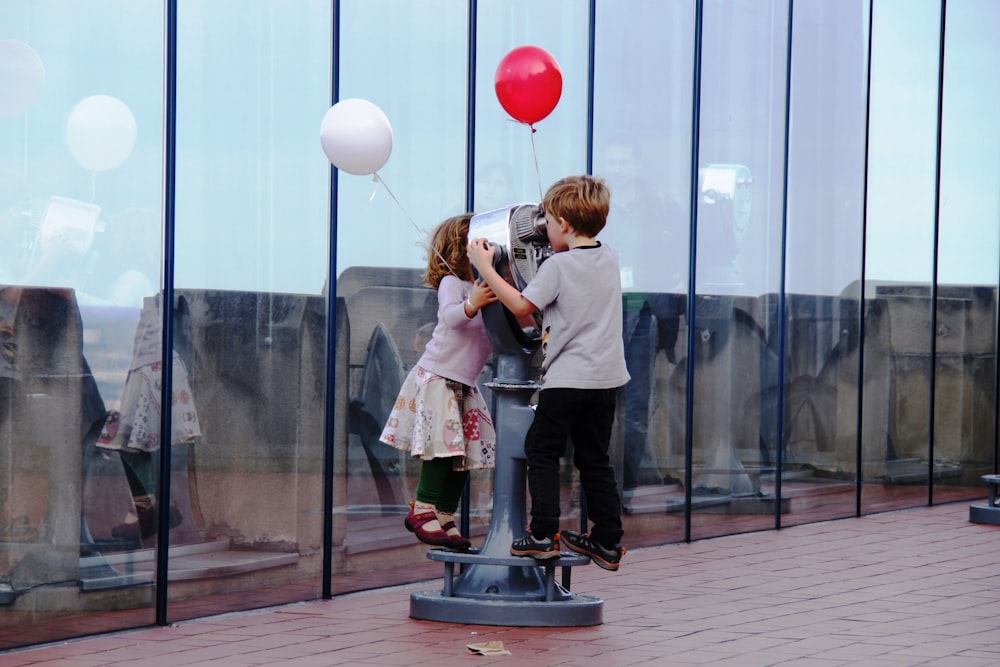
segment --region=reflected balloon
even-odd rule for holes
[[[558,62],[549,52],[539,46],[527,45],[513,49],[501,61],[495,73],[495,91],[501,106],[516,120],[531,125],[548,116],[555,108],[561,96],[562,88],[562,75]]]
[[[391,126],[387,117],[378,106],[364,99],[350,98],[341,101],[331,107],[324,116],[320,130],[321,145],[330,162],[340,170],[357,175],[374,174],[386,163],[391,153],[393,140]]]
[[[0,39],[0,116],[16,116],[26,111],[36,102],[42,91],[45,75],[44,65],[39,55],[26,43],[15,40]]]
[[[95,95],[80,101],[70,113],[66,130],[67,143],[76,162],[86,169],[96,172],[106,171],[119,166],[130,156],[135,144],[137,133],[136,121],[129,107],[119,99],[106,95]]]

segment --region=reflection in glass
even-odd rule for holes
[[[933,502],[983,497],[981,475],[994,473],[997,437],[996,399],[997,320],[997,281],[1000,252],[1000,166],[995,158],[1000,141],[1000,128],[987,110],[999,101],[996,87],[981,85],[981,76],[1000,67],[1000,46],[993,37],[990,27],[1000,20],[1000,5],[984,0],[966,0],[947,3],[947,32],[943,94],[939,238],[935,408]]]
[[[341,172],[338,178],[337,220],[339,244],[337,294],[344,323],[336,344],[338,362],[345,370],[336,390],[336,404],[344,409],[348,429],[335,443],[333,590],[337,593],[438,575],[425,556],[427,547],[404,528],[404,520],[416,495],[421,461],[378,440],[405,377],[420,357],[437,317],[437,293],[422,282],[427,263],[427,230],[445,218],[465,212],[467,3],[457,0],[418,5],[367,1],[342,3],[341,20],[349,28],[342,32],[340,98],[359,97],[372,100],[385,112],[393,126],[393,153],[379,173],[382,184]],[[461,507],[455,524],[468,521],[471,541],[479,543],[489,522],[491,471],[472,471],[468,506]],[[369,63],[361,69],[350,63]]]
[[[632,378],[620,394],[611,449],[623,490],[627,545],[642,544],[641,526],[650,519],[659,522],[654,540],[683,538],[683,503],[685,374],[682,314],[685,308],[689,218],[686,204],[689,190],[691,87],[693,43],[691,2],[598,2],[597,6],[593,172],[606,180],[612,194],[608,224],[599,237],[619,252],[623,293],[623,330],[627,367]],[[632,47],[637,40],[648,46],[640,51]],[[670,523],[662,523],[665,511]]]
[[[171,495],[181,519],[170,532],[168,616],[173,620],[319,596],[321,569],[326,336],[326,298],[320,294],[328,265],[329,164],[321,149],[317,130],[329,105],[330,3],[232,2],[181,2],[177,17],[177,88],[174,345],[188,372],[190,393],[201,435],[195,443],[171,449]],[[187,392],[174,375],[175,421],[189,426],[181,397]],[[231,593],[253,591],[253,602]]]
[[[479,3],[477,8],[476,57],[475,179],[479,187],[494,164],[504,165],[509,181],[506,194],[513,198],[500,204],[537,203],[548,186],[557,179],[586,171],[586,135],[588,16],[587,7],[571,0],[554,0],[542,3],[525,0],[511,0],[506,2]],[[501,106],[495,90],[496,70],[502,59],[514,48],[523,45],[536,45],[545,49],[559,64],[562,74],[562,94],[554,110],[531,128],[526,124],[514,121]],[[485,212],[497,207],[488,199],[489,189],[481,192],[477,189],[474,195],[475,212]]]
[[[731,531],[773,527],[777,501],[771,486],[775,473],[774,442],[767,439],[775,405],[766,402],[779,379],[776,357],[768,351],[779,336],[778,323],[768,317],[765,295],[779,291],[781,276],[785,83],[788,3],[774,2],[706,2],[704,21],[698,187],[695,340],[694,409],[692,467],[692,538],[699,538]]]
[[[864,3],[796,3],[794,13],[789,147],[785,317],[786,335],[783,418],[779,439],[777,420],[777,377],[765,379],[766,413],[762,440],[768,444],[768,460],[774,465],[781,445],[781,496],[789,506],[780,516],[781,526],[853,515],[856,507],[859,343],[860,281],[862,250],[866,90],[867,18]],[[777,331],[778,302],[776,297],[767,303],[773,330]],[[773,356],[778,348],[774,340],[765,353]],[[777,369],[776,358],[769,367]]]
[[[112,525],[123,521],[133,504],[120,459],[101,455],[96,444],[109,409],[116,409],[131,358],[132,342],[143,298],[155,294],[160,273],[162,8],[159,3],[103,1],[60,5],[57,15],[35,2],[8,2],[0,5],[0,210],[0,476],[0,617],[4,619],[0,648],[147,623],[152,621],[151,564],[135,557],[135,542],[112,535]],[[53,619],[26,635],[23,626],[38,624],[38,618]],[[102,614],[109,609],[126,609],[128,614]]]
[[[943,105],[937,117],[941,0],[796,2],[794,13],[786,203],[782,196],[788,0],[597,0],[593,79],[589,75],[589,7],[578,0],[480,2],[471,50],[467,0],[340,1],[338,52],[331,60],[330,1],[224,0],[178,2],[177,191],[163,193],[163,1],[91,0],[80,2],[0,1],[0,649],[153,623],[155,538],[143,509],[170,496],[169,601],[170,620],[318,597],[324,556],[332,558],[336,593],[441,576],[401,523],[417,486],[414,466],[374,438],[435,317],[434,292],[420,283],[425,228],[452,214],[536,200],[555,178],[591,170],[611,184],[614,212],[600,237],[620,252],[631,382],[619,404],[612,449],[625,491],[627,547],[684,540],[685,492],[692,492],[694,539],[755,529],[831,518],[863,513],[985,496],[979,475],[996,470],[997,294],[1000,126],[995,121],[998,11],[994,0],[947,2]],[[176,203],[175,291],[173,340],[184,366],[201,436],[191,444],[171,443],[170,489],[134,485],[117,451],[97,445],[110,411],[125,415],[143,394],[127,388],[144,300],[160,298],[164,196]],[[330,172],[316,136],[332,94],[376,102],[392,121],[395,145],[379,181],[341,173],[336,187],[336,337],[326,339]],[[515,46],[534,43],[552,52],[564,72],[563,98],[534,131],[506,116],[493,90],[496,64]],[[325,410],[334,412],[334,553],[322,554]],[[476,471],[464,513],[476,544],[486,533],[493,502],[492,474]],[[701,99],[692,101],[695,9],[704,7]],[[580,516],[578,483],[568,472],[562,490],[568,528]],[[687,294],[690,219],[698,219],[695,294]],[[692,168],[692,107],[700,109],[697,166]],[[326,355],[336,354],[334,388],[325,385]],[[470,55],[475,54],[475,91],[468,91]]]
[[[862,408],[862,512],[868,512],[917,506],[927,502],[930,461],[931,322],[934,259],[935,189],[938,80],[938,48],[942,15],[938,3],[925,1],[910,3],[895,1],[873,3],[865,277],[864,402]],[[900,107],[911,109],[900,115]]]

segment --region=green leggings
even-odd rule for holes
[[[119,455],[123,464],[123,468],[133,497],[139,497],[145,495],[156,495],[156,479],[158,471],[158,453],[119,451]]]
[[[453,469],[454,464],[451,457],[442,457],[423,461],[421,468],[416,494],[416,501],[434,505],[437,510],[444,513],[454,513],[457,509],[469,476],[469,471],[458,471]]]

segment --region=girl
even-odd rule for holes
[[[121,399],[121,412],[110,411],[97,444],[99,448],[118,451],[133,498],[136,512],[128,514],[124,522],[112,527],[112,536],[119,539],[144,540],[155,535],[157,528],[157,501],[158,451],[161,445],[160,430],[160,400],[162,373],[160,295],[145,298],[135,336],[132,360]],[[200,426],[192,395],[186,367],[178,353],[173,351],[172,423],[169,446],[193,444],[201,438]],[[183,519],[179,510],[171,504],[169,528],[174,529]]]
[[[454,516],[471,469],[493,467],[495,460],[495,431],[485,402],[475,383],[493,349],[479,309],[497,300],[489,286],[474,279],[467,252],[470,213],[446,219],[432,233],[424,282],[438,292],[437,322],[422,355],[407,375],[380,438],[385,443],[405,451],[422,460],[415,500],[403,524],[423,543],[465,550],[472,545],[456,528]]]

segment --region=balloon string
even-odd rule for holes
[[[540,203],[543,197],[541,181],[536,148],[534,139],[535,129],[533,124],[529,124],[532,151],[538,184],[539,194],[539,201]]]
[[[418,226],[403,207],[385,181],[375,172],[372,179],[377,183],[381,183],[389,195],[406,217],[417,232],[425,236],[429,236],[430,232]],[[419,243],[419,244],[435,254],[447,268],[449,272],[456,276],[457,278],[462,279],[454,270],[447,261],[436,248],[429,244]],[[371,198],[374,199],[374,191]]]
[[[381,183],[391,198],[400,209],[414,228],[419,232],[423,234],[428,234],[427,230],[421,229],[409,215],[387,184],[379,175],[376,171],[373,175],[373,181],[377,183]],[[374,191],[372,197],[374,197]]]
[[[97,172],[93,171],[91,173],[91,197],[90,202],[93,203],[96,198],[96,184]]]

